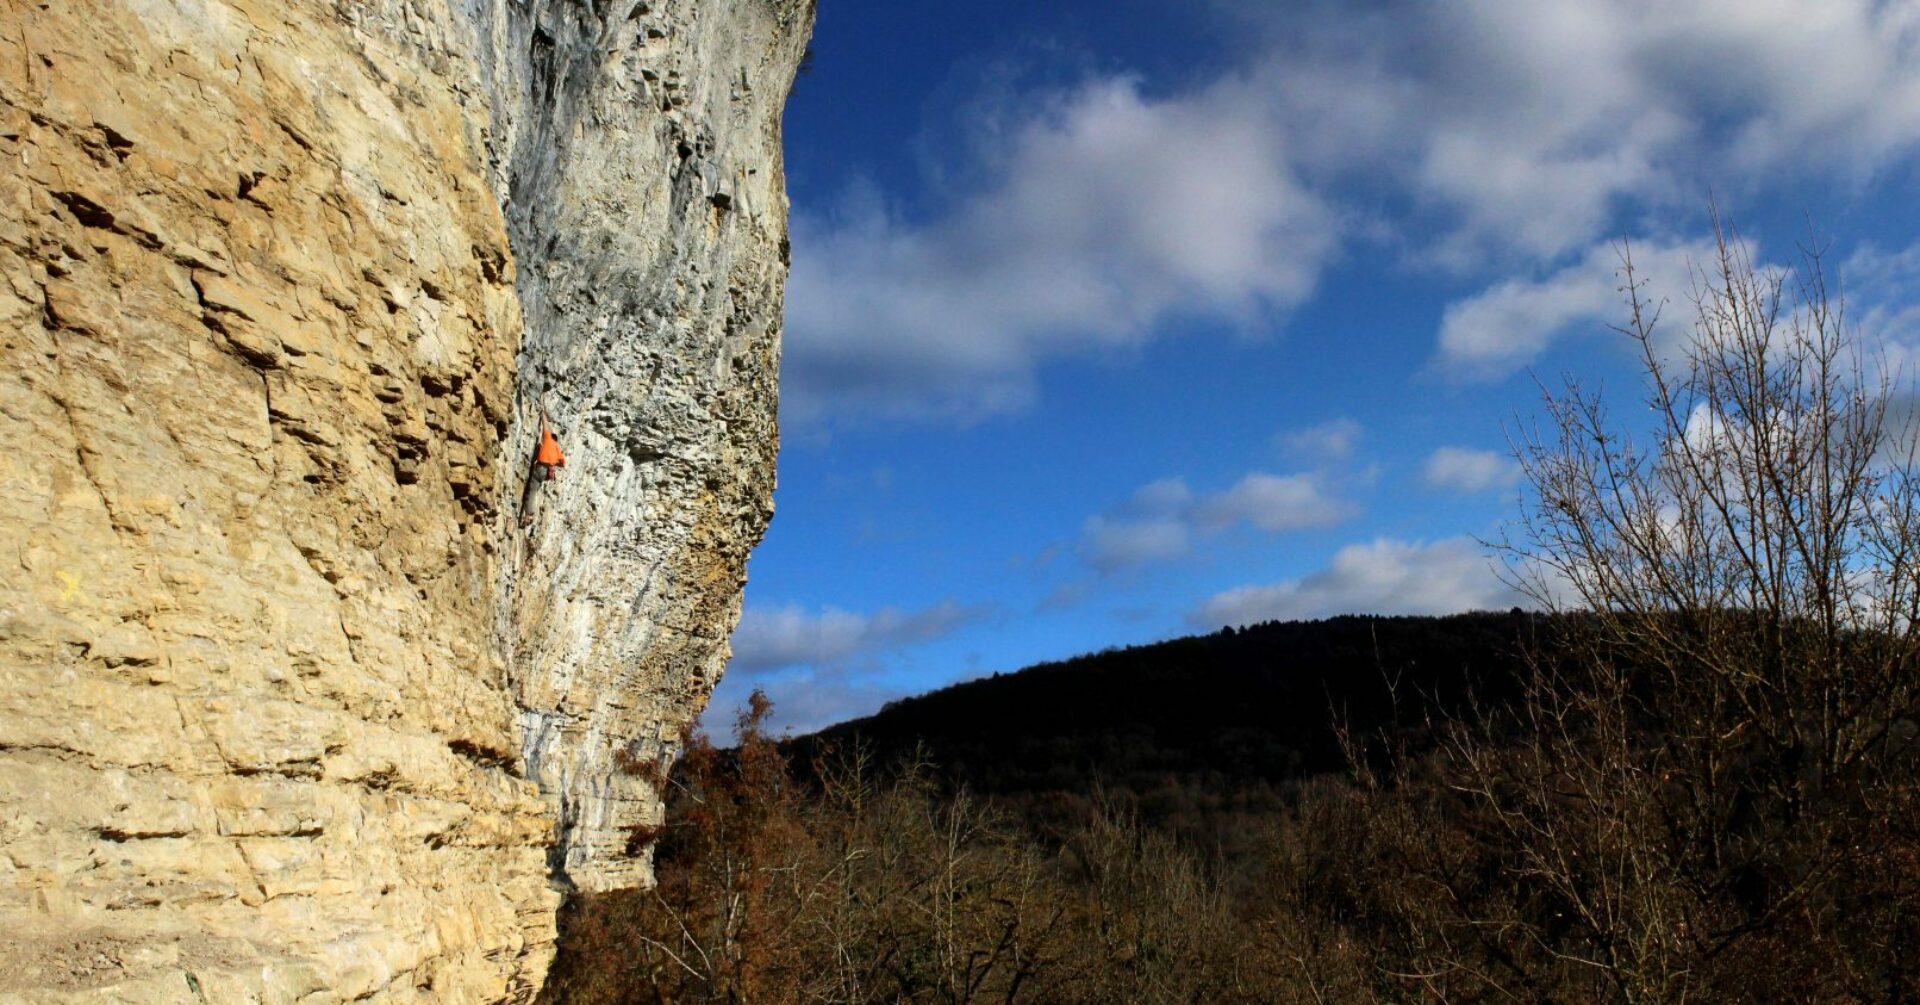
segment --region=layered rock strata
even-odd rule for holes
[[[769,518],[785,213],[778,118],[810,21],[809,0],[471,0],[67,0],[0,7],[0,454],[0,947],[0,1001],[527,1001],[543,979],[562,891],[646,883],[656,778],[722,667],[748,553]],[[520,512],[542,408],[564,438],[570,463]]]

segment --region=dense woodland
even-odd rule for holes
[[[1597,396],[1569,386],[1517,448],[1530,490],[1503,554],[1509,573],[1548,613],[1272,624],[1082,658],[951,688],[784,746],[766,735],[759,700],[727,750],[697,737],[671,778],[667,828],[633,835],[656,858],[657,890],[574,900],[549,995],[561,1002],[1902,1002],[1920,1000],[1920,424],[1888,410],[1913,391],[1864,361],[1812,258],[1797,275],[1757,272],[1730,238],[1701,282],[1694,325],[1677,358],[1625,262],[1630,336],[1645,362],[1652,428],[1622,431]]]

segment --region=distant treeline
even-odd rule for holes
[[[1310,622],[1269,622],[1210,634],[1105,651],[966,682],[891,703],[878,713],[790,741],[785,747],[802,765],[856,751],[880,766],[911,759],[927,762],[938,777],[992,799],[1034,826],[1039,835],[1084,823],[1097,799],[1122,803],[1149,823],[1201,847],[1233,849],[1244,833],[1245,817],[1276,813],[1299,780],[1348,769],[1343,731],[1418,747],[1434,742],[1429,720],[1476,702],[1505,703],[1519,693],[1525,646],[1538,642],[1545,618],[1516,610],[1440,617],[1342,617]]]

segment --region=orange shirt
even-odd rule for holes
[[[565,466],[565,456],[552,432],[543,426],[541,441],[536,453],[536,463],[552,466]]]

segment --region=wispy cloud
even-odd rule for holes
[[[745,708],[754,689],[762,689],[774,700],[770,726],[774,732],[805,733],[874,712],[887,702],[910,693],[908,689],[882,680],[870,673],[796,671],[768,676],[731,673],[722,678],[701,718],[702,725],[718,738],[729,738],[734,721]]]
[[[812,612],[798,605],[747,608],[732,638],[733,654],[728,670],[751,673],[799,665],[818,667],[837,665],[892,649],[941,637],[991,615],[991,605],[964,605],[951,600],[913,611],[887,607],[868,615],[826,607]]]
[[[1067,581],[1054,589],[1040,602],[1036,609],[1036,613],[1052,613],[1069,610],[1079,606],[1092,596],[1095,586],[1093,582],[1083,579]]]
[[[1344,460],[1352,454],[1364,433],[1364,427],[1352,418],[1339,418],[1304,428],[1282,433],[1276,441],[1289,452],[1312,460],[1325,461]]]
[[[773,722],[778,728],[805,731],[866,713],[904,692],[888,676],[888,664],[915,645],[940,639],[993,616],[997,609],[991,604],[968,605],[949,600],[920,609],[885,608],[866,614],[829,607],[812,609],[793,604],[747,607],[732,638],[733,656],[703,719],[709,728],[723,734],[755,688],[764,688],[777,699]]]
[[[1626,296],[1623,254],[1630,252],[1636,281],[1643,283],[1642,300],[1655,306],[1663,301],[1684,304],[1691,290],[1695,267],[1711,267],[1715,249],[1707,242],[1621,244],[1604,241],[1587,250],[1580,259],[1541,278],[1511,278],[1445,307],[1438,335],[1438,363],[1443,372],[1458,378],[1487,379],[1504,376],[1536,360],[1555,340],[1579,334],[1595,335],[1624,320]]]
[[[1326,473],[1314,472],[1280,475],[1254,471],[1223,491],[1197,497],[1181,479],[1167,479],[1141,487],[1129,500],[1108,513],[1090,517],[1083,526],[1077,549],[1083,560],[1103,575],[1152,563],[1173,561],[1189,556],[1198,538],[1244,524],[1270,534],[1337,525],[1357,515],[1358,507],[1338,494]]]
[[[1189,523],[1183,516],[1140,518],[1119,518],[1098,515],[1088,518],[1082,529],[1078,549],[1083,559],[1096,570],[1104,574],[1152,563],[1179,560],[1191,552],[1193,532]]]
[[[1839,265],[1841,289],[1854,321],[1862,331],[1905,347],[1920,345],[1920,242],[1898,250],[1869,245],[1858,248]],[[1901,355],[1910,356],[1913,350],[1907,347]]]
[[[1408,541],[1385,538],[1341,548],[1326,567],[1300,578],[1267,585],[1244,586],[1216,594],[1190,612],[1187,620],[1196,627],[1209,628],[1271,620],[1309,619],[1348,613],[1403,614],[1441,614],[1477,609],[1496,609],[1524,602],[1503,582],[1482,546],[1470,538],[1456,537],[1429,542]]]
[[[1459,492],[1472,493],[1509,488],[1517,484],[1522,474],[1519,464],[1512,458],[1502,453],[1465,447],[1444,446],[1437,449],[1429,456],[1422,469],[1422,478],[1430,486]]]

